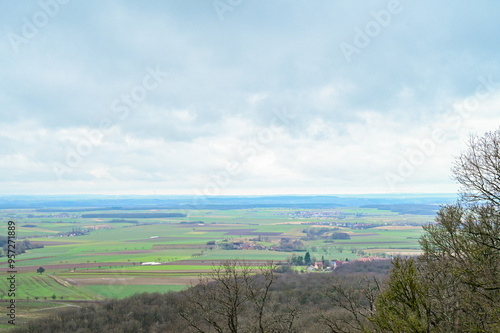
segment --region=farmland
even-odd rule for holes
[[[286,263],[293,253],[303,256],[308,250],[313,260],[334,260],[346,262],[368,257],[385,258],[398,254],[409,255],[419,254],[418,240],[422,232],[422,225],[433,222],[433,215],[404,214],[385,207],[364,207],[306,208],[269,207],[217,209],[114,209],[66,208],[47,209],[5,209],[0,211],[3,222],[0,227],[0,234],[7,235],[7,220],[15,221],[18,241],[25,240],[44,248],[34,248],[16,257],[18,300],[100,300],[107,297],[120,298],[139,292],[163,292],[180,290],[196,282],[200,275],[209,273],[213,266],[227,259],[246,260],[256,265],[270,261]],[[4,255],[1,259],[1,271],[7,272],[7,259]],[[6,298],[6,281],[2,280],[2,298]],[[343,239],[332,239],[334,233],[341,234]],[[40,266],[46,271],[41,274],[35,273]],[[297,266],[297,270],[304,271],[307,266]]]

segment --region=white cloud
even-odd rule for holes
[[[313,3],[253,1],[237,7],[222,23],[210,3],[166,1],[149,3],[102,1],[70,2],[15,55],[6,37],[0,44],[0,184],[6,193],[132,192],[187,193],[201,189],[233,161],[241,167],[228,184],[220,188],[221,193],[290,193],[389,192],[386,175],[394,172],[440,130],[446,134],[444,141],[436,142],[423,161],[395,187],[398,192],[437,192],[455,188],[449,178],[452,156],[461,152],[466,135],[499,128],[500,80],[497,57],[500,46],[492,42],[500,24],[495,15],[500,4],[443,1],[402,2],[403,10],[348,63],[339,48],[341,41],[353,42],[355,30],[373,19],[370,13],[387,7],[387,1],[376,1],[366,5],[325,0]],[[112,103],[142,84],[148,68],[159,68],[169,75],[124,117],[115,111]],[[21,33],[23,19],[40,8],[35,1],[26,4],[13,2],[4,5],[0,34]],[[474,101],[478,87],[484,96],[464,114],[463,106]],[[109,117],[112,128],[103,133],[99,123]],[[282,110],[295,114],[293,119],[275,119]],[[58,163],[67,168],[61,178],[53,169]]]

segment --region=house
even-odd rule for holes
[[[373,260],[373,259],[368,257],[364,257],[359,259],[356,261],[363,262],[369,262]]]
[[[323,267],[323,262],[319,261],[317,263],[316,261],[314,265],[315,269],[321,269],[322,271]]]
[[[344,262],[336,260],[331,260],[331,265],[334,269],[339,266],[343,264]]]

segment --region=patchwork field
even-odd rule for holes
[[[72,211],[1,210],[0,235],[7,235],[7,220],[16,221],[17,242],[27,241],[44,248],[32,248],[16,256],[17,284],[17,299],[42,301],[99,300],[107,297],[120,298],[139,292],[158,292],[177,291],[197,281],[200,275],[206,274],[221,261],[231,259],[246,260],[256,265],[270,261],[286,263],[293,255],[304,256],[307,250],[314,260],[352,261],[365,257],[386,258],[397,254],[414,255],[419,253],[418,240],[423,231],[421,226],[433,222],[434,216],[404,214],[372,208],[354,208],[304,209],[266,208],[214,210],[142,210],[126,211],[134,218],[129,218],[120,210],[106,210],[106,216],[99,210]],[[7,275],[7,256],[0,258],[0,271]],[[0,283],[3,299],[7,299],[7,281],[3,278]],[[36,272],[39,267],[46,269],[41,275]],[[305,270],[306,266],[298,266],[297,270]],[[339,233],[343,238],[335,238]]]

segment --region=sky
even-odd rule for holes
[[[177,194],[218,195],[412,193],[455,193],[458,188],[450,174],[454,158],[467,148],[466,141],[470,134],[480,135],[499,128],[500,84],[499,1],[380,1],[186,0],[180,1],[28,0],[0,2],[0,194]]]

